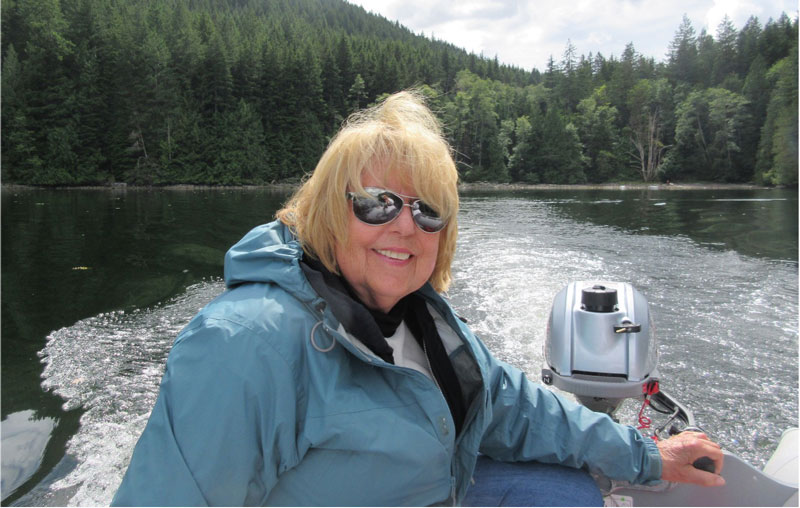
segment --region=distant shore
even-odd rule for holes
[[[460,191],[503,191],[526,190],[563,190],[567,189],[586,190],[704,190],[727,190],[740,189],[745,190],[781,188],[762,186],[751,184],[738,184],[703,182],[677,183],[645,183],[641,182],[625,183],[579,184],[566,185],[556,184],[497,183],[489,182],[461,182],[458,187]],[[222,190],[271,190],[277,192],[290,192],[299,187],[300,183],[276,183],[260,185],[240,185],[234,186],[185,184],[158,186],[141,186],[121,183],[117,184],[90,186],[39,186],[2,183],[2,191],[49,189],[68,190]]]
[[[642,182],[626,183],[580,184],[565,185],[553,184],[494,183],[488,182],[475,182],[473,183],[459,183],[459,190],[471,191],[492,190],[537,190],[560,189],[572,189],[589,190],[593,189],[604,190],[639,190],[643,189],[664,190],[700,190],[723,189],[767,189],[771,188],[752,184],[734,184],[701,182],[691,183],[646,183]]]

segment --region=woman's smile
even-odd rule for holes
[[[379,249],[375,249],[374,251],[383,256],[396,260],[405,261],[409,259],[413,255],[408,252],[402,252],[397,250]]]

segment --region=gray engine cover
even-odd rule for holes
[[[549,319],[544,353],[548,368],[543,369],[543,380],[559,388],[577,395],[596,397],[635,397],[642,394],[642,385],[656,378],[657,351],[654,331],[647,302],[643,295],[628,283],[605,281],[575,281],[556,294]],[[598,285],[617,290],[617,305],[610,312],[593,312],[582,306],[582,291]],[[617,331],[633,324],[641,328],[638,332]]]

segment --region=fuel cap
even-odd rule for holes
[[[589,288],[584,288],[582,291],[581,303],[583,309],[589,312],[614,312],[618,301],[616,289],[597,284]]]

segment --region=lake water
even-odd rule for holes
[[[463,196],[458,250],[449,298],[496,355],[539,379],[546,320],[553,297],[568,281],[597,279],[629,281],[648,298],[658,334],[662,387],[690,407],[702,427],[726,448],[762,468],[784,428],[798,425],[798,203],[796,190],[553,190],[469,193]],[[261,190],[68,190],[4,190],[2,196],[2,496],[4,505],[101,505],[110,502],[155,399],[166,356],[176,334],[200,308],[224,289],[220,278],[223,253],[254,225],[269,221],[286,194]]]

